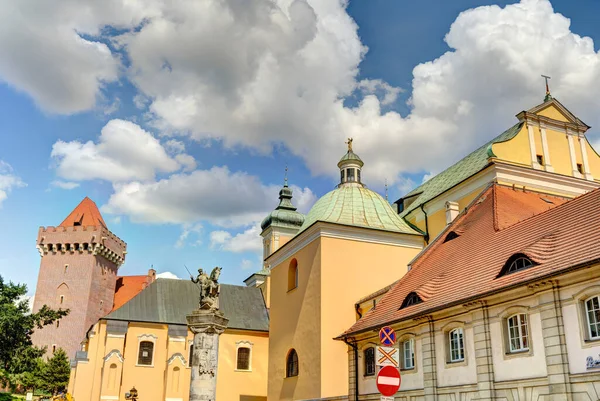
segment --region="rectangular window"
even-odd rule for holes
[[[250,368],[250,349],[246,347],[239,347],[237,353],[237,370],[249,370]]]
[[[64,266],[64,273],[68,273],[67,272],[69,266],[70,265],[66,264]]]
[[[457,328],[449,332],[450,362],[457,362],[464,361],[464,337],[462,328]]]
[[[583,167],[581,163],[577,163],[577,169],[580,174],[584,174],[583,169]]]
[[[375,348],[373,347],[369,347],[371,348],[367,348],[364,352],[364,361],[365,371],[364,375],[367,376],[374,376],[375,374]]]
[[[596,296],[595,297],[588,299],[585,304],[586,308],[586,312],[588,327],[588,333],[590,339],[600,339],[600,297]]]
[[[536,154],[537,159],[537,163],[542,166],[544,165],[544,161],[543,156],[538,154],[537,156]]]
[[[529,349],[528,336],[527,320],[526,315],[522,314],[518,314],[510,317],[507,320],[507,325],[509,340],[509,344],[510,352],[517,352],[526,351]]]
[[[403,350],[403,369],[407,370],[414,369],[415,360],[414,347],[414,339],[410,339],[403,342],[402,346]]]
[[[148,365],[146,366],[152,365],[153,359],[153,351],[154,343],[149,341],[142,341],[139,346],[138,361],[138,365]]]
[[[355,182],[355,175],[354,170],[356,169],[350,168],[348,169],[347,170],[347,174],[348,176],[347,181],[353,182],[354,180]]]

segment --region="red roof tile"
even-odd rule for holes
[[[117,280],[113,304],[113,311],[119,308],[140,293],[151,282],[148,275],[143,275],[139,276],[122,276],[117,278]]]
[[[80,203],[59,226],[62,227],[85,226],[99,226],[107,227],[96,204],[89,198],[85,197]]]
[[[437,240],[428,247],[413,261],[410,271],[394,285],[374,308],[348,330],[344,335],[377,328],[381,326],[421,315],[513,286],[558,273],[565,269],[600,259],[600,190],[596,190],[569,201],[561,198],[509,188],[495,184],[486,190],[474,201],[466,212],[458,217]],[[509,257],[518,253],[525,254],[539,264],[525,270],[497,277]],[[422,303],[399,309],[407,295],[414,291],[423,299]],[[457,238],[444,242],[446,235],[452,231],[459,234]]]

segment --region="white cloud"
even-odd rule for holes
[[[28,94],[45,110],[56,113],[72,113],[92,108],[107,83],[115,82],[119,77],[120,60],[102,40],[103,28],[108,25],[120,29],[136,26],[145,18],[156,15],[157,9],[153,1],[131,0],[82,1],[78,0],[19,0],[15,1],[3,1],[0,16],[0,79]]]
[[[182,227],[182,232],[179,237],[175,245],[176,248],[181,248],[185,246],[188,242],[188,237],[192,234],[196,234],[196,238],[201,233],[203,228],[201,224],[184,224]],[[201,239],[197,238],[196,240],[191,244],[195,246],[202,244]]]
[[[152,180],[157,172],[169,173],[179,170],[182,166],[188,168],[196,165],[189,155],[181,154],[174,158],[168,155],[165,149],[157,139],[151,134],[132,122],[118,119],[112,119],[102,129],[97,143],[90,141],[83,143],[76,141],[66,142],[58,140],[53,146],[51,155],[55,162],[57,174],[64,179],[75,181],[101,179],[116,182],[135,180]]]
[[[21,180],[21,178],[13,174],[13,170],[10,164],[1,160],[0,161],[0,207],[3,201],[7,198],[9,193],[15,188],[23,187],[27,185]]]
[[[486,6],[464,12],[457,18],[446,37],[450,50],[434,60],[415,66],[412,85],[411,112],[405,117],[394,111],[382,111],[381,107],[395,102],[399,90],[379,79],[358,81],[359,65],[365,52],[357,33],[357,27],[345,10],[346,2],[289,0],[271,2],[256,0],[242,3],[207,1],[185,8],[175,3],[163,6],[161,15],[138,30],[120,38],[131,59],[132,80],[151,101],[150,108],[157,126],[175,133],[189,132],[192,137],[201,140],[219,138],[227,146],[244,145],[266,152],[276,143],[283,143],[295,154],[303,158],[314,173],[336,174],[335,156],[344,152],[343,138],[354,137],[355,149],[365,161],[365,182],[380,186],[385,178],[395,180],[401,173],[439,170],[513,124],[516,112],[540,103],[544,94],[541,73],[551,74],[553,93],[588,123],[598,126],[600,99],[596,95],[600,87],[600,55],[595,52],[592,40],[569,32],[569,19],[555,13],[547,0],[526,0],[506,7]],[[365,95],[356,107],[344,107],[344,98],[357,91]]]
[[[102,210],[108,213],[128,215],[133,221],[142,222],[183,224],[204,221],[227,227],[242,227],[261,220],[277,205],[277,193],[281,187],[270,185],[264,185],[258,177],[242,172],[232,172],[224,166],[203,170],[196,170],[190,173],[173,174],[167,178],[153,182],[129,182],[115,185],[115,192]],[[315,201],[315,196],[309,188],[302,189],[294,187],[294,202],[298,201],[298,205],[305,209]]]
[[[254,263],[251,261],[247,259],[243,259],[241,262],[240,267],[242,270],[247,270],[254,269]]]
[[[182,279],[175,274],[171,272],[161,272],[163,273],[158,273],[156,276],[156,278],[170,279]]]
[[[260,252],[262,249],[262,243],[260,235],[261,230],[260,225],[256,224],[242,232],[234,235],[226,231],[221,230],[210,232],[210,242],[211,248],[228,251],[236,253],[245,252]]]
[[[64,181],[58,180],[56,180],[51,182],[51,186],[67,190],[70,190],[76,188],[80,186],[80,184],[76,182]]]

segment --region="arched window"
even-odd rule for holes
[[[498,276],[499,277],[504,275],[513,273],[532,267],[536,265],[533,261],[523,254],[518,253],[514,255],[509,258],[500,272]]]
[[[237,351],[237,370],[250,370],[250,358],[251,352],[250,348],[244,347],[240,347]]]
[[[517,352],[526,351],[529,349],[528,330],[527,318],[525,314],[515,314],[517,315],[510,316],[507,320],[507,324],[509,344],[510,352]]]
[[[600,296],[593,296],[585,301],[585,305],[587,321],[589,338],[591,340],[600,339]]]
[[[143,365],[148,366],[152,365],[153,361],[153,353],[154,343],[150,341],[141,341],[139,344],[138,365]]]
[[[449,358],[450,362],[459,362],[464,360],[464,336],[462,328],[457,328],[452,330],[448,333],[449,349]]]
[[[354,168],[351,168],[347,169],[347,181],[352,182],[356,181],[355,180],[355,170]]]
[[[367,376],[371,376],[375,375],[375,348],[373,347],[369,347],[363,351],[364,361],[364,375]]]
[[[296,259],[294,257],[290,263],[288,271],[288,291],[292,290],[298,286],[298,264]]]
[[[286,362],[286,377],[293,377],[298,376],[298,356],[295,350],[296,349],[291,349],[288,354]]]
[[[416,292],[412,292],[407,295],[402,304],[400,309],[402,309],[413,305],[418,304],[423,302]]]

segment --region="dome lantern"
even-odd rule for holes
[[[338,167],[340,168],[340,186],[345,185],[358,186],[363,187],[361,179],[361,169],[364,164],[360,157],[353,152],[352,146],[353,138],[348,138],[347,142],[348,148],[347,153],[342,157],[338,163]]]

